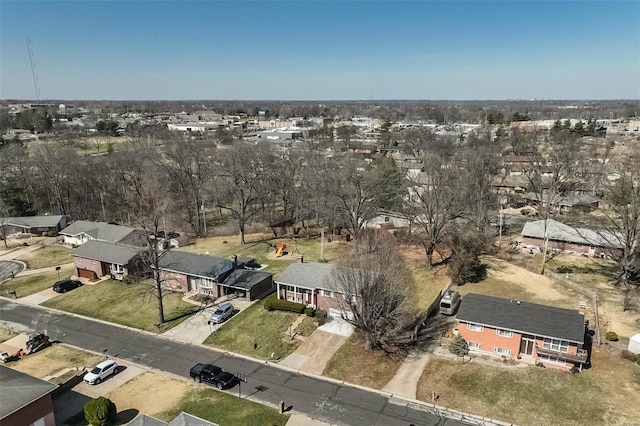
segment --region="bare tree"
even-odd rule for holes
[[[355,331],[362,337],[368,349],[380,349],[391,354],[406,351],[413,341],[409,338],[415,315],[414,307],[409,296],[411,278],[397,249],[394,237],[386,231],[377,230],[363,233],[357,241],[350,256],[344,257],[334,269],[332,275],[332,281],[344,296],[337,300],[345,314],[343,318],[355,327]]]

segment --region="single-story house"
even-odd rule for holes
[[[613,234],[605,231],[597,232],[593,230],[585,228],[575,228],[552,219],[548,219],[546,232],[548,237],[548,249],[551,251],[562,251],[573,254],[583,254],[591,257],[595,256],[604,257],[608,255],[611,249],[618,249],[622,248],[620,238]],[[524,249],[531,249],[542,250],[544,246],[545,230],[545,220],[539,220],[540,221],[527,222],[521,232],[522,237],[522,245]]]
[[[462,301],[456,317],[459,323],[459,334],[467,341],[470,351],[478,353],[518,359],[529,359],[547,367],[569,369],[575,366],[579,368],[587,362],[588,354],[584,347],[586,329],[584,315],[586,303],[581,302],[579,311],[477,294],[467,294]]]
[[[557,202],[555,208],[562,213],[574,211],[586,212],[590,212],[595,210],[599,207],[600,199],[590,194],[572,194],[563,198]]]
[[[340,317],[343,313],[339,302],[339,298],[344,298],[345,294],[335,283],[332,276],[334,265],[324,263],[304,262],[290,264],[276,281],[276,286],[278,299],[286,300],[304,304],[313,308],[326,311],[330,317]]]
[[[401,213],[392,212],[383,210],[378,212],[376,216],[364,222],[363,227],[366,228],[386,229],[409,228],[411,225],[411,221],[409,217]]]
[[[132,421],[127,424],[130,426],[217,426],[219,425],[184,412],[182,412],[168,423],[150,416],[145,415],[143,414],[137,417]]]
[[[272,274],[255,270],[261,266],[252,259],[229,259],[206,255],[186,252],[169,250],[162,255],[159,264],[164,287],[178,292],[195,292],[211,296],[215,298],[234,293],[249,300],[254,300],[271,291],[273,287]]]
[[[92,240],[133,245],[138,246],[146,246],[146,241],[142,235],[133,228],[101,222],[97,222],[77,220],[58,233],[64,237],[64,243],[74,246],[80,246],[86,242]]]
[[[92,279],[98,279],[104,276],[110,275],[112,279],[123,280],[125,276],[138,272],[142,266],[141,257],[145,249],[142,247],[126,245],[94,240],[88,240],[87,242],[76,248],[72,252],[77,277]]]
[[[19,425],[56,426],[51,393],[59,386],[13,369],[0,365],[0,425],[6,426]]]
[[[36,235],[39,235],[43,232],[52,232],[56,234],[67,226],[67,218],[63,215],[54,215],[50,216],[46,215],[44,216],[37,216],[15,217],[0,218],[0,226],[5,228],[2,233],[3,235],[7,235],[15,233],[28,233]]]

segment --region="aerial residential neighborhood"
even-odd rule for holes
[[[446,426],[640,425],[640,282],[640,3],[631,1],[551,2],[432,1],[284,2],[46,2],[0,2],[0,426],[216,425],[223,426]]]

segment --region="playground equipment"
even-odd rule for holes
[[[276,257],[280,257],[288,253],[285,251],[287,247],[286,244],[282,243],[277,243],[276,246],[275,251],[275,255]]]

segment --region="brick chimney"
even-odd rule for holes
[[[234,269],[237,268],[238,263],[238,259],[237,255],[234,254],[232,257],[233,259],[233,265]]]
[[[580,301],[578,312],[582,315],[585,315],[586,308],[587,306],[587,302],[585,301]]]

